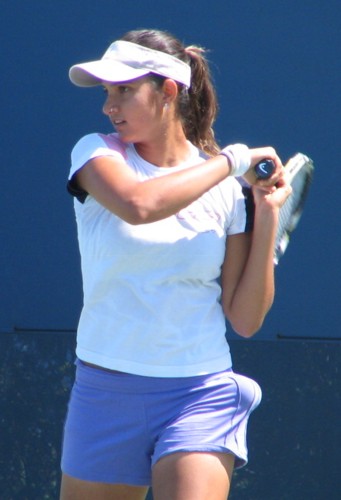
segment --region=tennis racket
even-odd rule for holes
[[[290,240],[291,234],[297,226],[300,219],[309,189],[312,181],[314,168],[313,161],[308,157],[302,153],[298,153],[289,159],[285,167],[285,174],[292,188],[292,193],[281,208],[279,215],[279,221],[274,252],[274,262],[276,266],[285,252]],[[271,160],[264,159],[255,166],[255,172],[258,179],[265,179],[270,177],[275,167]]]

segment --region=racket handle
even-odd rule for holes
[[[262,160],[256,164],[254,168],[257,179],[267,179],[271,176],[275,169],[275,165],[273,161],[269,159],[264,159]]]

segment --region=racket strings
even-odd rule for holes
[[[277,265],[280,258],[284,253],[289,242],[291,233],[296,227],[302,214],[304,204],[312,179],[312,164],[300,169],[293,178],[291,183],[292,189],[292,193],[291,195],[280,210],[278,227],[275,248],[274,261]]]

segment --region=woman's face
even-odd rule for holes
[[[162,127],[162,121],[164,105],[164,94],[148,77],[145,77],[134,80],[118,84],[114,84],[103,82],[106,98],[103,108],[103,112],[107,115],[121,139],[125,142],[139,143],[148,141],[152,141],[156,139]]]

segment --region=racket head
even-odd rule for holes
[[[292,194],[286,201],[280,210],[278,228],[276,238],[274,254],[274,262],[276,266],[285,252],[290,240],[291,233],[296,229],[302,214],[304,206],[313,177],[314,167],[313,161],[307,156],[301,153],[296,153],[287,163],[284,168],[287,179],[292,188]]]

